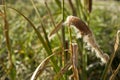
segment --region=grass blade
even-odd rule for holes
[[[112,62],[115,56],[115,54],[118,48],[119,42],[119,36],[120,30],[118,30],[116,36],[116,40],[114,46],[114,50],[113,55],[112,53],[109,61],[105,68],[105,69],[102,76],[101,80],[106,80],[106,77],[108,72],[111,67]]]
[[[40,75],[43,71],[45,68],[45,67],[49,62],[50,58],[54,56],[55,55],[57,54],[55,53],[52,54],[43,60],[36,69],[33,74],[30,80],[36,80],[39,75],[40,77]]]
[[[49,37],[53,36],[57,31],[61,29],[62,25],[62,21],[59,23],[58,23],[54,30],[49,34]]]
[[[8,58],[10,62],[8,63],[10,63],[9,68],[9,70],[12,69],[13,65],[12,58],[12,54],[10,41],[9,34],[9,25],[7,19],[7,15],[6,10],[7,12],[6,7],[6,5],[4,0],[3,1],[4,9],[4,13],[3,14],[1,13],[2,16],[4,20],[4,31],[6,42],[6,44],[8,52]]]
[[[45,38],[46,41],[51,51],[51,46],[49,41],[48,38],[47,33],[44,27],[45,26],[42,21],[38,10],[35,5],[33,0],[31,0],[31,2],[33,6],[38,17],[40,21],[41,25]]]
[[[117,68],[112,75],[111,74],[110,80],[114,80],[115,78],[115,77],[119,71],[120,69],[120,63]]]
[[[47,45],[42,37],[42,36],[39,32],[31,21],[19,11],[14,8],[9,8],[15,10],[17,12],[25,18],[31,25],[35,31],[39,39],[45,48],[47,52],[48,51],[49,54],[50,52],[50,51]]]
[[[13,63],[12,56],[12,50],[10,40],[9,30],[9,26],[7,18],[7,13],[6,4],[5,0],[3,0],[3,6],[4,4],[3,9],[4,13],[3,14],[1,13],[2,18],[3,16],[4,24],[4,30],[3,28],[5,37],[6,40],[6,44],[8,53],[8,63],[9,61],[8,65],[7,74],[10,74],[10,79],[15,80],[16,78],[16,70]]]
[[[76,9],[74,7],[72,0],[68,0],[70,7],[71,7],[73,16],[77,16]]]
[[[9,7],[11,8],[9,9],[12,9],[16,11],[17,12],[22,16],[28,21],[35,31],[38,37],[46,51],[50,56],[52,53],[52,51],[49,47],[44,40],[42,36],[39,32],[31,21],[19,11],[14,8]],[[55,58],[51,58],[52,64],[56,72],[60,71],[59,70],[59,68],[55,60],[53,59]]]
[[[56,27],[55,22],[53,18],[53,16],[51,12],[49,7],[48,6],[47,2],[45,0],[45,5],[47,9],[49,15],[52,23],[54,27]],[[59,34],[57,32],[57,35],[60,41],[61,43],[61,41],[60,38],[61,39]],[[62,23],[61,22],[57,25],[61,26]]]

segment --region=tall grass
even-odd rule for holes
[[[12,80],[15,80],[16,76],[16,71],[13,63],[12,56],[12,52],[13,54],[11,45],[10,41],[9,28],[9,24],[7,18],[7,13],[6,2],[3,0],[2,0],[3,4],[3,13],[1,12],[3,14],[2,17],[4,22],[3,33],[4,31],[5,40],[7,49],[8,57],[7,55],[8,59],[8,64],[7,62],[8,66],[7,68],[6,66],[6,75],[5,76],[9,75],[10,76]]]
[[[101,65],[99,59],[98,59],[90,53],[92,53],[92,52],[86,49],[86,42],[85,44],[82,38],[76,38],[76,34],[77,35],[73,29],[70,25],[63,25],[66,20],[67,16],[72,15],[79,17],[84,23],[86,23],[93,32],[95,35],[99,33],[98,29],[94,28],[91,28],[91,24],[93,20],[94,21],[91,17],[92,13],[92,0],[60,0],[45,1],[41,5],[34,1],[35,0],[27,1],[30,6],[31,7],[24,9],[27,11],[33,11],[34,14],[29,13],[28,15],[21,10],[23,9],[17,9],[19,8],[15,6],[12,4],[11,6],[12,0],[11,2],[7,1],[2,1],[4,2],[1,10],[0,11],[0,16],[1,16],[4,23],[3,27],[4,35],[0,34],[0,38],[2,39],[1,36],[5,36],[4,37],[6,44],[7,49],[2,50],[0,51],[0,55],[2,55],[2,53],[7,53],[4,51],[7,51],[8,57],[8,63],[4,60],[1,71],[0,72],[0,77],[2,71],[5,72],[5,73],[1,79],[10,78],[8,79],[14,80],[18,79],[25,80],[30,80],[28,79],[35,80],[47,79],[54,80],[93,80],[97,79],[106,80],[108,79],[113,80],[117,80],[119,79],[119,75],[120,64],[117,64],[117,68],[113,69],[112,64],[117,52],[119,49],[119,37],[120,31],[117,32],[115,40],[114,49],[113,53],[111,53],[109,61],[107,64]],[[15,42],[14,39],[13,35],[17,35],[12,33],[12,31],[16,26],[12,26],[18,21],[21,28],[26,27],[25,29],[30,29],[30,33],[27,33],[27,31],[23,29],[21,29],[29,35],[25,35],[29,37],[37,35],[37,37],[30,40],[27,44],[23,44],[19,42]],[[23,17],[24,19],[23,23],[27,23],[27,25],[21,25],[20,22],[20,18]],[[30,45],[30,49],[28,49],[28,47],[21,48],[20,44],[24,46],[26,45]],[[10,20],[10,17],[17,15],[17,17],[15,17],[14,21]],[[50,40],[49,37],[53,35],[55,35],[55,37]],[[18,38],[19,36],[24,34],[20,34],[19,33],[17,38],[21,40],[23,39]],[[22,74],[27,74],[27,76],[25,76],[21,77]],[[17,29],[16,33],[18,33],[20,29]],[[104,42],[104,40],[98,40],[99,43],[99,41]],[[5,44],[0,41],[3,46]],[[97,24],[97,23],[93,25],[94,26],[98,25]],[[103,34],[101,32],[100,38]],[[109,37],[108,33],[105,34]],[[24,42],[28,42],[25,39]],[[41,42],[37,42],[38,39]],[[17,50],[16,49],[17,46],[19,46]],[[7,64],[9,64],[9,65],[7,69]],[[22,68],[18,66],[22,65]],[[107,44],[107,43],[103,45],[100,46],[103,46]],[[12,21],[11,25],[9,23]],[[45,54],[47,55],[45,57],[44,54]],[[29,56],[24,56],[24,55],[28,55]],[[42,9],[42,11],[39,10]],[[17,5],[17,0],[16,3]],[[29,17],[27,16],[30,15]],[[32,19],[31,17],[32,14]],[[35,48],[37,47],[38,49]],[[21,50],[18,49],[20,48]],[[1,56],[0,59],[1,61]],[[1,63],[0,66],[1,68]]]

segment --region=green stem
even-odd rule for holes
[[[83,71],[83,80],[87,80],[87,70],[86,72],[87,64],[87,54],[85,49],[83,49],[82,52],[82,59]],[[84,48],[85,45],[82,40],[83,46]]]
[[[65,49],[66,45],[65,44],[65,28],[62,24],[62,31],[61,29],[62,34],[62,38],[63,50],[66,50]],[[64,11],[64,0],[62,0],[62,22],[64,22],[64,16],[65,18]],[[65,61],[66,63],[65,58],[65,51],[64,51],[62,53],[62,66],[65,66]],[[67,74],[65,74],[64,77],[65,80],[67,80]]]
[[[35,5],[33,0],[31,0],[31,2],[33,6],[38,17],[40,21],[42,29],[44,33],[45,39],[50,49],[51,49],[51,46],[47,36],[47,33],[44,27],[45,26],[42,21],[38,10]]]
[[[9,71],[12,67],[13,65],[12,59],[12,55],[10,54],[12,54],[10,41],[9,34],[9,27],[7,19],[6,6],[6,4],[4,0],[3,0],[4,10],[4,32],[6,40],[6,44],[8,52],[8,58],[10,63],[9,67]]]
[[[64,50],[65,50],[65,29],[63,25],[61,26],[63,26],[61,31],[62,35],[62,42]],[[62,20],[64,23],[64,0],[62,2]],[[62,57],[64,61],[64,53],[63,51],[62,56]],[[63,67],[64,66],[64,62],[63,60],[62,63]]]

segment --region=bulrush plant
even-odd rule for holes
[[[103,52],[99,47],[97,43],[96,42],[96,41],[92,32],[89,28],[80,18],[73,16],[69,16],[65,19],[67,20],[62,24],[64,25],[68,25],[68,26],[72,25],[80,31],[78,32],[81,37],[82,39],[83,37],[83,40],[91,50],[92,51],[94,51],[95,52],[97,57],[100,58],[101,62],[106,64],[108,62],[109,58],[108,54],[104,53]],[[57,30],[53,30],[51,34],[50,33],[50,37],[52,35],[59,30],[61,26],[57,26],[60,27],[55,29]]]
[[[0,64],[3,68],[0,69],[0,74],[1,72],[4,76],[2,69],[6,72],[5,76],[11,77],[10,78],[10,80],[64,80],[119,80],[120,62],[116,68],[113,68],[113,65],[117,65],[113,61],[119,48],[119,38],[120,30],[118,30],[115,41],[114,50],[112,54],[108,55],[109,52],[105,53],[100,49],[94,36],[94,35],[93,31],[88,27],[91,26],[96,26],[97,22],[98,21],[92,22],[97,19],[95,19],[90,15],[92,7],[92,0],[73,0],[68,0],[69,3],[72,10],[70,14],[69,12],[67,4],[67,0],[53,0],[55,1],[49,0],[51,2],[45,1],[45,4],[42,6],[41,3],[39,8],[39,3],[37,3],[32,0],[31,1],[32,5],[34,6],[30,8],[30,12],[31,10],[35,11],[37,15],[33,16],[33,14],[33,13],[28,12],[30,16],[32,16],[35,18],[35,21],[30,18],[27,14],[23,14],[21,10],[19,11],[16,6],[12,7],[7,5],[3,6],[3,10],[0,10],[0,15],[4,21],[4,25],[3,30],[5,35],[3,36],[6,40],[6,44],[7,50],[3,50],[0,51],[0,58],[3,53],[7,53],[3,51],[8,51],[8,61],[9,59],[11,65],[9,66],[4,67],[4,64],[8,66],[7,62],[2,62],[4,61],[0,59],[1,64]],[[21,24],[21,16],[26,20],[31,27],[28,27],[24,28],[25,25]],[[94,52],[96,58],[100,59],[99,62],[97,60],[95,61],[92,60],[97,59],[90,55],[92,54],[87,54],[87,52],[86,48],[92,50],[89,52]],[[12,14],[13,18],[12,18],[9,13],[9,8],[10,10],[11,8],[10,13],[12,13],[12,10],[17,12],[19,15],[18,17],[16,13]],[[49,31],[52,27],[52,26],[56,28],[51,32],[49,36],[48,37]],[[50,40],[56,33],[59,38],[54,38],[54,40]],[[27,36],[28,37],[22,38],[27,34],[26,30],[29,28],[30,30]],[[57,34],[60,29],[62,30],[61,35]],[[65,21],[65,18],[67,15],[71,14],[75,16],[68,16]],[[3,49],[4,45],[4,41],[2,41],[1,35],[1,39],[3,46],[0,46]],[[98,29],[94,27],[94,30],[99,32],[100,33]],[[19,33],[22,31],[25,32],[25,35]],[[108,35],[109,30],[104,34],[108,37],[107,33]],[[40,30],[35,25],[39,25],[38,24],[40,25]],[[100,35],[97,37],[103,37],[103,34]],[[57,2],[56,3],[51,5],[52,2]],[[97,13],[96,15],[93,14],[94,12],[91,14],[96,17]],[[100,14],[104,17],[104,13]],[[75,35],[74,35],[73,31],[76,31]],[[68,32],[67,33],[66,28],[68,28]],[[32,38],[31,36],[35,36],[36,35],[37,36]],[[105,50],[107,51],[111,48],[109,48]],[[19,66],[19,64],[22,64],[23,66]],[[0,80],[5,80],[1,78],[0,76]],[[102,47],[106,47],[104,44]],[[84,2],[84,6],[82,2],[82,1]],[[106,22],[108,21],[104,22],[109,26]],[[59,22],[57,25],[55,23]],[[76,30],[71,30],[74,28]],[[14,34],[14,30],[15,32],[17,34]],[[19,36],[16,37],[16,35],[20,35]],[[18,49],[15,48],[18,46]],[[105,65],[100,65],[100,64],[104,64]],[[34,33],[30,33],[34,31]],[[37,39],[39,39],[39,43]],[[58,8],[56,6],[57,4]],[[44,5],[45,8],[43,8]],[[4,55],[3,58],[5,58]],[[20,1],[23,2],[25,1]],[[28,2],[27,5],[28,7]],[[20,17],[20,22],[19,20]],[[16,21],[14,22],[11,21]],[[94,25],[92,24],[95,23]],[[23,43],[26,42],[25,44]],[[30,53],[35,53],[33,54]]]

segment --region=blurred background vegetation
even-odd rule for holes
[[[84,5],[82,6],[83,3],[77,5],[77,1],[83,2],[81,1],[83,0],[65,0],[64,3],[64,8],[63,10],[62,0],[6,0],[5,2],[6,6],[5,12],[2,4],[2,0],[0,0],[0,12],[2,13],[6,12],[6,18],[8,22],[9,30],[9,39],[11,51],[11,56],[13,65],[12,68],[8,68],[10,67],[10,63],[9,61],[10,59],[8,55],[9,53],[7,47],[4,26],[6,24],[2,16],[0,16],[0,80],[30,80],[31,77],[33,73],[39,64],[49,55],[50,49],[57,52],[57,49],[60,53],[60,54],[56,56],[53,57],[53,62],[58,63],[55,65],[58,65],[58,70],[57,67],[55,72],[53,65],[49,62],[40,76],[39,75],[37,80],[53,80],[53,77],[59,72],[61,68],[66,66],[62,64],[61,52],[63,52],[61,48],[62,41],[57,35],[51,40],[47,42],[46,38],[50,32],[54,29],[55,25],[59,23],[61,20],[65,20],[67,16],[71,15],[75,15],[79,17],[88,24],[90,28],[93,32],[96,39],[102,50],[109,55],[113,54],[114,49],[115,37],[117,32],[120,28],[120,1],[118,0],[93,0],[92,3],[92,8],[90,12],[84,9]],[[91,68],[87,71],[86,75],[86,79],[89,80],[100,80],[101,75],[105,67],[104,65],[97,64],[97,65]],[[36,33],[33,28],[32,28],[30,23],[19,14],[15,11],[7,7],[9,7],[10,7],[14,8],[20,12],[28,18],[34,25],[41,35],[44,40],[48,46],[48,53],[44,46],[43,42],[39,41],[38,35]],[[115,70],[119,64],[120,62],[120,46],[117,51],[114,59],[112,65],[112,69]],[[87,66],[94,63],[99,62],[99,60],[89,51],[87,51],[88,55],[88,61]],[[69,80],[68,77],[73,73],[69,70],[63,74],[62,78],[59,79],[63,80]],[[65,35],[66,33],[65,40],[69,41],[69,37],[67,36],[68,32],[68,28],[65,28]],[[119,71],[115,79],[115,80],[119,80],[120,78],[120,71]],[[75,9],[75,11],[73,10],[69,1],[72,1],[72,4]],[[81,64],[79,60],[77,65],[81,66]],[[78,76],[80,76],[80,80],[84,80],[81,75]],[[59,35],[61,39],[61,31],[59,31]],[[45,1],[46,1],[47,5],[46,7]],[[53,20],[52,22],[51,17],[52,16]],[[89,0],[84,0],[87,1],[91,1]],[[72,36],[76,36],[75,34]],[[42,27],[43,25],[44,29]],[[44,31],[45,28],[45,33]],[[50,15],[51,12],[51,16]]]

